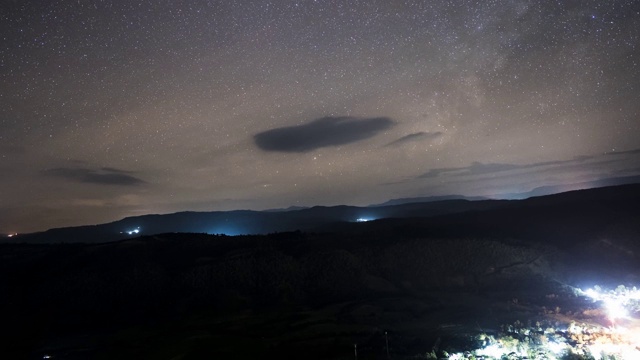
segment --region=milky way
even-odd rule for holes
[[[528,191],[539,186],[584,183],[600,179],[638,176],[640,167],[640,1],[196,1],[87,1],[4,1],[0,13],[0,232],[19,232],[110,221],[133,215],[193,210],[263,209],[291,206],[379,203],[390,198],[452,194],[490,196]]]

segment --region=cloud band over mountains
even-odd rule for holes
[[[255,144],[261,149],[265,151],[300,153],[312,151],[319,148],[349,144],[370,138],[385,130],[393,127],[395,123],[387,117],[366,118],[346,117],[324,117],[312,121],[306,124],[272,129],[254,135]]]

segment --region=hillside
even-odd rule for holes
[[[571,192],[521,201],[489,202],[452,201],[445,204],[456,211],[438,212],[420,218],[421,204],[408,204],[386,210],[402,209],[408,217],[358,223],[348,222],[328,223],[324,232],[283,232],[264,235],[230,236],[195,233],[167,233],[103,243],[0,244],[0,272],[11,276],[0,277],[0,312],[3,319],[2,358],[42,358],[46,355],[61,359],[102,358],[137,359],[274,358],[353,358],[353,344],[358,344],[359,359],[384,359],[388,349],[394,358],[414,358],[437,347],[450,351],[463,348],[470,333],[496,334],[513,321],[602,321],[597,313],[580,311],[594,306],[575,297],[574,287],[586,285],[637,285],[640,281],[639,185]],[[326,216],[333,211],[352,216],[351,207],[302,209],[297,216]]]

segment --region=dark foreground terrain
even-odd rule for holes
[[[628,185],[515,201],[467,212],[379,220],[362,224],[338,223],[328,226],[325,232],[288,232],[249,236],[168,233],[98,244],[0,244],[0,313],[2,330],[0,358],[59,359],[164,359],[264,358],[349,359],[367,359],[444,357],[446,352],[464,351],[476,338],[472,334],[500,334],[513,329],[513,324],[556,323],[564,321],[607,322],[603,315],[589,303],[575,295],[574,287],[600,285],[640,285],[640,185]]]

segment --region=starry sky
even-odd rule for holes
[[[528,1],[380,0],[358,1],[311,0],[109,1],[13,1],[0,4],[0,233],[31,232],[56,227],[102,223],[136,215],[193,210],[261,209],[338,204],[366,205],[394,198],[454,194],[487,196],[528,191],[541,186],[576,183],[640,174],[640,2],[633,0]]]

